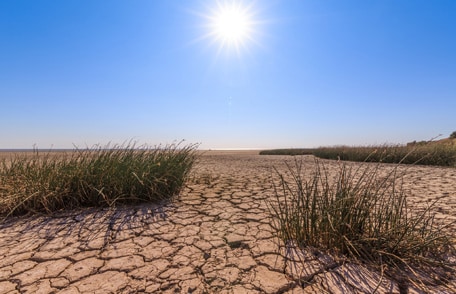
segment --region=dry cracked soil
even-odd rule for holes
[[[401,285],[362,265],[353,263],[338,264],[329,256],[314,254],[301,254],[306,266],[294,262],[289,253],[279,250],[280,243],[273,233],[267,204],[274,194],[272,182],[275,173],[272,168],[284,169],[284,162],[293,159],[285,156],[261,156],[251,152],[208,152],[201,156],[186,187],[174,202],[99,209],[94,208],[63,212],[50,216],[28,216],[9,219],[0,224],[0,293],[215,293],[373,293],[402,293]],[[418,205],[440,198],[445,205],[440,207],[437,217],[445,221],[456,220],[456,169],[414,166],[405,181],[414,202]],[[454,282],[449,288],[431,287],[428,291],[436,293],[456,293]],[[315,160],[310,156],[302,156],[304,166],[312,166]],[[412,285],[408,288],[408,293],[423,293]],[[306,283],[297,283],[297,275]],[[336,163],[328,161],[330,167]]]

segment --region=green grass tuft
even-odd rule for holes
[[[324,164],[317,160],[312,175],[308,180],[303,178],[302,164],[295,159],[295,166],[288,165],[288,174],[278,173],[280,181],[275,184],[275,200],[269,203],[270,211],[274,219],[273,228],[285,246],[293,246],[302,250],[315,247],[323,252],[328,252],[336,256],[343,256],[370,264],[382,272],[385,265],[390,269],[389,274],[394,280],[398,272],[405,272],[414,267],[442,268],[445,272],[449,269],[448,254],[454,254],[455,249],[451,239],[445,232],[445,228],[451,224],[444,225],[437,223],[433,212],[436,202],[421,210],[412,209],[408,204],[407,198],[402,189],[401,175],[396,167],[392,167],[385,173],[385,166],[380,170],[380,164],[362,164],[357,167],[340,162],[337,174],[331,174]],[[451,273],[456,274],[453,267]]]
[[[35,152],[32,156],[23,154],[17,154],[10,159],[4,159],[0,164],[0,215],[5,216],[32,213],[51,213],[57,210],[96,206],[112,206],[116,204],[127,204],[143,202],[156,202],[172,198],[179,193],[196,158],[195,144],[180,148],[179,144],[154,148],[143,146],[137,148],[134,144],[126,146],[119,145],[102,147],[98,146],[90,149],[79,149],[63,154],[50,152],[42,153]]]

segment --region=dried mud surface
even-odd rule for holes
[[[100,209],[89,209],[60,213],[50,216],[29,216],[9,219],[0,225],[0,293],[246,293],[370,293],[377,289],[378,293],[400,293],[400,285],[359,264],[337,264],[328,256],[311,254],[300,256],[306,260],[305,267],[284,258],[284,253],[278,250],[278,241],[271,230],[267,204],[273,195],[272,179],[275,175],[272,166],[284,171],[284,161],[292,162],[294,158],[283,156],[259,156],[252,152],[205,152],[195,167],[188,185],[174,202],[160,205],[145,205]],[[424,205],[438,198],[443,205],[438,208],[438,218],[445,222],[456,220],[456,169],[415,166],[408,168],[405,184],[414,205]],[[302,156],[303,164],[311,170],[314,163],[313,156]],[[436,293],[452,293],[456,287],[452,290],[436,286],[429,289]],[[303,289],[294,278],[298,275],[306,283]],[[336,168],[337,162],[324,161],[329,168]],[[416,293],[421,291],[411,286],[408,293]],[[454,225],[451,232],[456,232]]]

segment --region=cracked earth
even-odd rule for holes
[[[198,162],[186,187],[174,202],[101,209],[87,209],[59,213],[52,216],[29,216],[9,219],[0,225],[0,293],[215,293],[372,293],[375,289],[380,293],[401,293],[400,285],[358,264],[339,264],[327,256],[314,254],[286,253],[306,261],[304,267],[284,257],[284,253],[279,250],[279,242],[273,235],[267,204],[274,194],[272,182],[274,175],[272,168],[284,169],[284,161],[292,158],[281,156],[260,156],[251,152],[239,153],[207,152]],[[456,169],[414,166],[405,182],[413,201],[418,206],[440,197],[445,205],[439,208],[437,218],[446,221],[456,220]],[[455,293],[450,289],[435,287],[429,289],[436,293]],[[314,165],[312,156],[303,156],[304,165]],[[297,274],[307,282],[303,289],[295,280]],[[418,289],[411,286],[408,293],[420,293]],[[337,164],[329,161],[328,166]]]

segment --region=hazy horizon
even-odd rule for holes
[[[182,1],[123,1],[81,0],[55,1],[7,0],[0,3],[0,149],[69,149],[131,140],[150,145],[167,144],[183,140],[187,143],[201,143],[200,149],[238,149],[311,148],[320,146],[394,144],[448,137],[456,128],[455,110],[456,106],[456,2],[451,0],[435,1],[414,0],[394,1],[319,1],[315,0],[209,1],[196,0]]]

